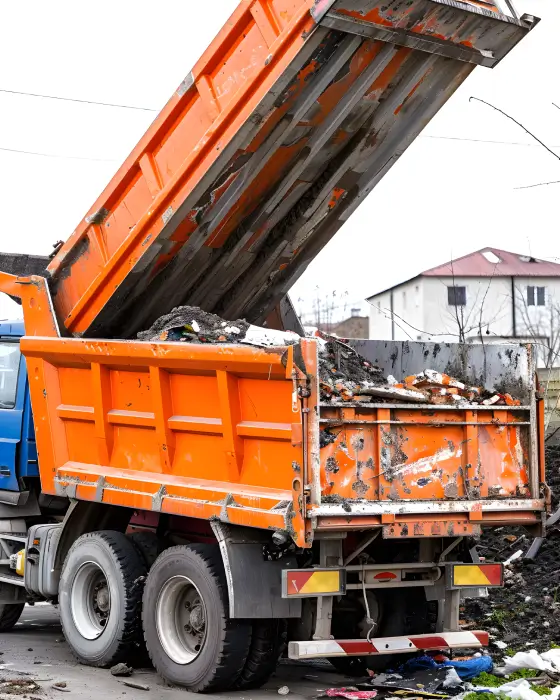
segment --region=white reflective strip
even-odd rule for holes
[[[453,645],[464,644],[468,645],[473,644],[480,645],[480,642],[476,636],[472,632],[464,631],[459,632],[445,633],[440,633],[440,636],[444,638],[446,642]]]
[[[386,652],[402,650],[416,650],[412,640],[406,637],[396,637],[394,638],[386,638],[372,639],[373,646],[381,652]]]
[[[347,655],[337,642],[333,640],[322,640],[318,641],[289,642],[288,649],[288,657],[291,659],[297,659],[307,657],[338,656],[343,656]]]

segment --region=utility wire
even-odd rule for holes
[[[560,181],[548,181],[546,182],[542,182],[524,186],[520,186],[513,188],[517,190],[533,188],[547,185],[560,184]]]
[[[430,135],[421,135],[421,138],[426,138],[442,140],[473,142],[489,144],[508,145],[523,146],[527,147],[538,148],[539,144],[535,144],[520,142],[516,142],[496,140],[475,139],[471,138],[450,136]],[[556,148],[560,148],[560,146],[553,146]]]
[[[0,88],[0,92],[2,93],[27,96],[53,100],[64,101],[86,104],[103,106],[124,109],[152,112],[156,112],[160,110],[150,108],[135,106],[101,102],[96,101],[48,95],[13,90],[3,89]]]
[[[0,147],[0,151],[14,153],[52,158],[61,159],[65,159],[100,162],[109,162],[113,163],[118,161],[111,159],[103,159],[86,157],[54,154],[8,148]]]
[[[0,147],[0,151],[51,158],[62,159],[78,160],[96,162],[120,162],[115,159],[105,159],[66,155],[60,154],[54,154],[17,149]],[[507,145],[535,147],[533,144],[529,144],[518,142],[496,141],[490,141],[458,137],[454,137],[431,135],[423,135],[422,138],[439,139],[452,140],[470,142],[477,142],[490,144]],[[529,187],[533,187],[538,185],[530,185]],[[545,184],[556,184],[554,183],[542,183]],[[524,189],[524,187],[519,187],[518,189]]]

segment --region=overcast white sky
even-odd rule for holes
[[[513,188],[546,180],[560,180],[560,161],[536,146],[521,130],[487,107],[467,101],[471,94],[491,101],[523,121],[560,154],[560,111],[551,105],[560,102],[558,35],[560,8],[558,0],[516,0],[517,9],[543,17],[539,26],[494,70],[478,68],[305,273],[292,292],[295,300],[315,297],[315,289],[347,291],[349,304],[435,265],[488,245],[547,258],[560,258],[557,217],[560,184],[524,190]],[[237,4],[237,0],[158,0],[50,0],[1,1],[0,89],[39,93],[158,109],[166,102]],[[54,101],[0,92],[0,186],[2,210],[0,249],[13,252],[48,253],[56,240],[67,238],[154,117],[155,113]],[[514,142],[527,145],[504,145],[442,139],[433,136]],[[16,149],[84,159],[52,158],[9,152],[1,149]]]

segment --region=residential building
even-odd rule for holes
[[[534,342],[538,351],[538,367],[560,367],[560,264],[488,247],[431,269],[368,298],[371,305],[369,335],[373,339],[385,339],[469,342]]]

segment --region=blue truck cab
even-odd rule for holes
[[[28,378],[25,359],[20,351],[19,342],[24,333],[24,321],[0,321],[0,503],[20,505],[27,496],[26,479],[39,476],[38,461],[29,391]]]

